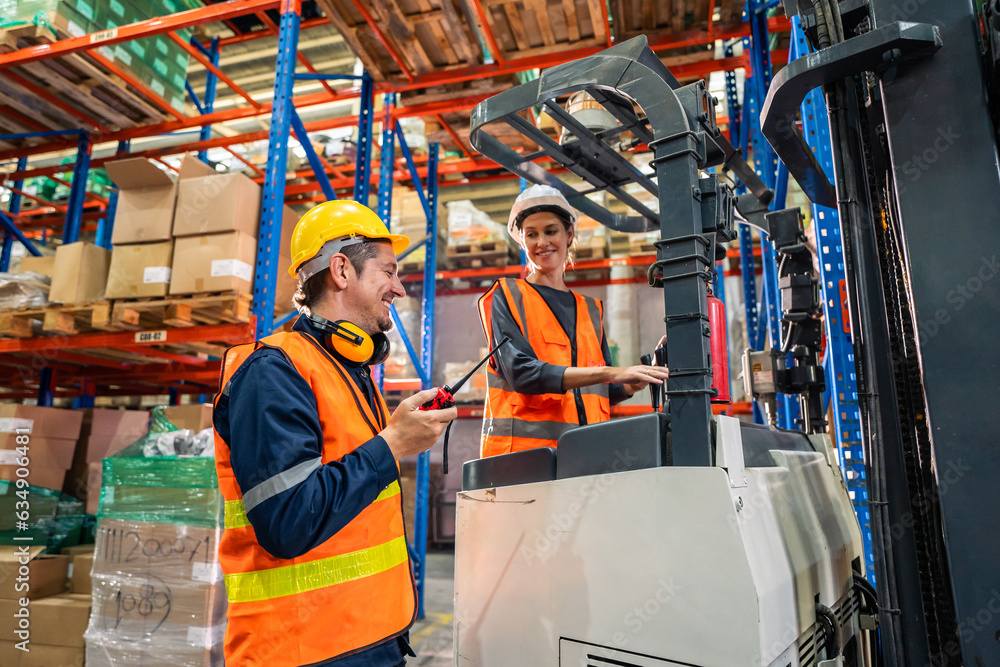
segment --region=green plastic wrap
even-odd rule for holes
[[[103,475],[98,513],[98,517],[145,522],[167,522],[209,527],[221,526],[222,520],[223,499],[219,490],[214,458],[166,456],[145,458],[118,456],[103,459]]]
[[[151,421],[149,431],[152,433],[158,433],[174,431],[179,429],[164,415],[164,406],[156,406],[151,409]]]
[[[28,516],[26,528],[18,525],[16,502],[26,500],[17,494],[16,483],[0,480],[0,545],[15,545],[24,544],[23,538],[30,537],[34,546],[45,545],[47,553],[58,553],[61,548],[79,544],[85,516],[83,504],[70,496],[57,491],[35,487],[27,487]]]

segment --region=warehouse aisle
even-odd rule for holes
[[[452,630],[454,595],[454,553],[428,553],[428,576],[425,586],[425,618],[415,623],[410,632],[410,641],[418,657],[407,660],[407,666],[434,667],[451,667],[453,663],[453,634]]]

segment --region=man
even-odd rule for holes
[[[219,549],[229,602],[225,646],[226,665],[387,667],[405,664],[405,655],[412,655],[406,634],[415,617],[415,589],[405,540],[397,460],[427,450],[457,414],[455,409],[422,411],[417,408],[435,396],[436,390],[423,391],[402,402],[390,417],[368,367],[381,362],[389,348],[384,332],[391,329],[390,303],[406,295],[397,275],[396,255],[408,246],[408,238],[390,234],[374,212],[356,202],[332,201],[313,208],[297,223],[291,242],[292,272],[301,282],[295,301],[301,313],[292,330],[228,350],[214,416],[217,469],[225,506],[225,528]]]

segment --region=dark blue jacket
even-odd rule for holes
[[[221,397],[214,413],[214,427],[230,449],[231,465],[242,494],[275,475],[322,454],[323,440],[316,398],[308,383],[280,352],[262,347],[251,354],[232,376],[228,401]],[[261,547],[277,558],[290,559],[303,555],[334,535],[376,499],[379,493],[398,478],[397,463],[382,436],[375,436],[342,458],[319,467],[303,481],[267,499],[246,513]],[[315,663],[315,667],[331,665],[338,667],[397,667],[410,652],[404,639],[393,639],[364,652],[336,660]],[[368,366],[347,369],[378,415]],[[292,328],[322,341],[322,334],[304,317],[299,317]],[[275,469],[274,462],[281,462],[280,469]]]

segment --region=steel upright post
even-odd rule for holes
[[[74,167],[62,239],[63,244],[73,243],[79,240],[88,174],[92,149],[89,136],[82,131],[79,136],[76,162]]]
[[[211,70],[206,68],[206,76],[205,93],[203,101],[203,113],[208,114],[214,112],[214,104],[216,97],[217,84],[218,78]],[[218,67],[220,56],[220,46],[218,37],[213,37],[211,40],[209,51],[206,55],[214,66]],[[204,125],[199,132],[199,140],[204,141],[211,138],[211,125]],[[198,158],[202,161],[207,163],[207,150],[198,151]],[[201,47],[201,43],[197,41],[197,46]],[[198,40],[192,39],[192,44]]]
[[[300,0],[283,0],[280,9],[280,24],[273,104],[270,126],[267,169],[265,176],[254,286],[253,313],[256,317],[257,338],[265,337],[273,330],[274,321],[275,293],[286,180],[287,160],[293,87],[301,9]]]
[[[9,268],[12,248],[15,237],[13,232],[4,228],[2,239],[2,248],[0,248],[0,272],[7,272]],[[8,209],[12,219],[20,213],[21,200],[22,198],[19,192],[12,192],[10,197]],[[27,165],[27,157],[21,157],[17,163],[17,171],[21,172],[25,170]],[[13,187],[19,191],[23,189],[23,179],[14,182]]]
[[[53,380],[53,371],[51,367],[46,366],[41,369],[37,402],[37,406],[48,407],[52,407],[55,386]]]
[[[374,118],[374,87],[372,78],[366,70],[363,75],[361,88],[355,177],[353,199],[365,205],[369,205],[371,160]]]

